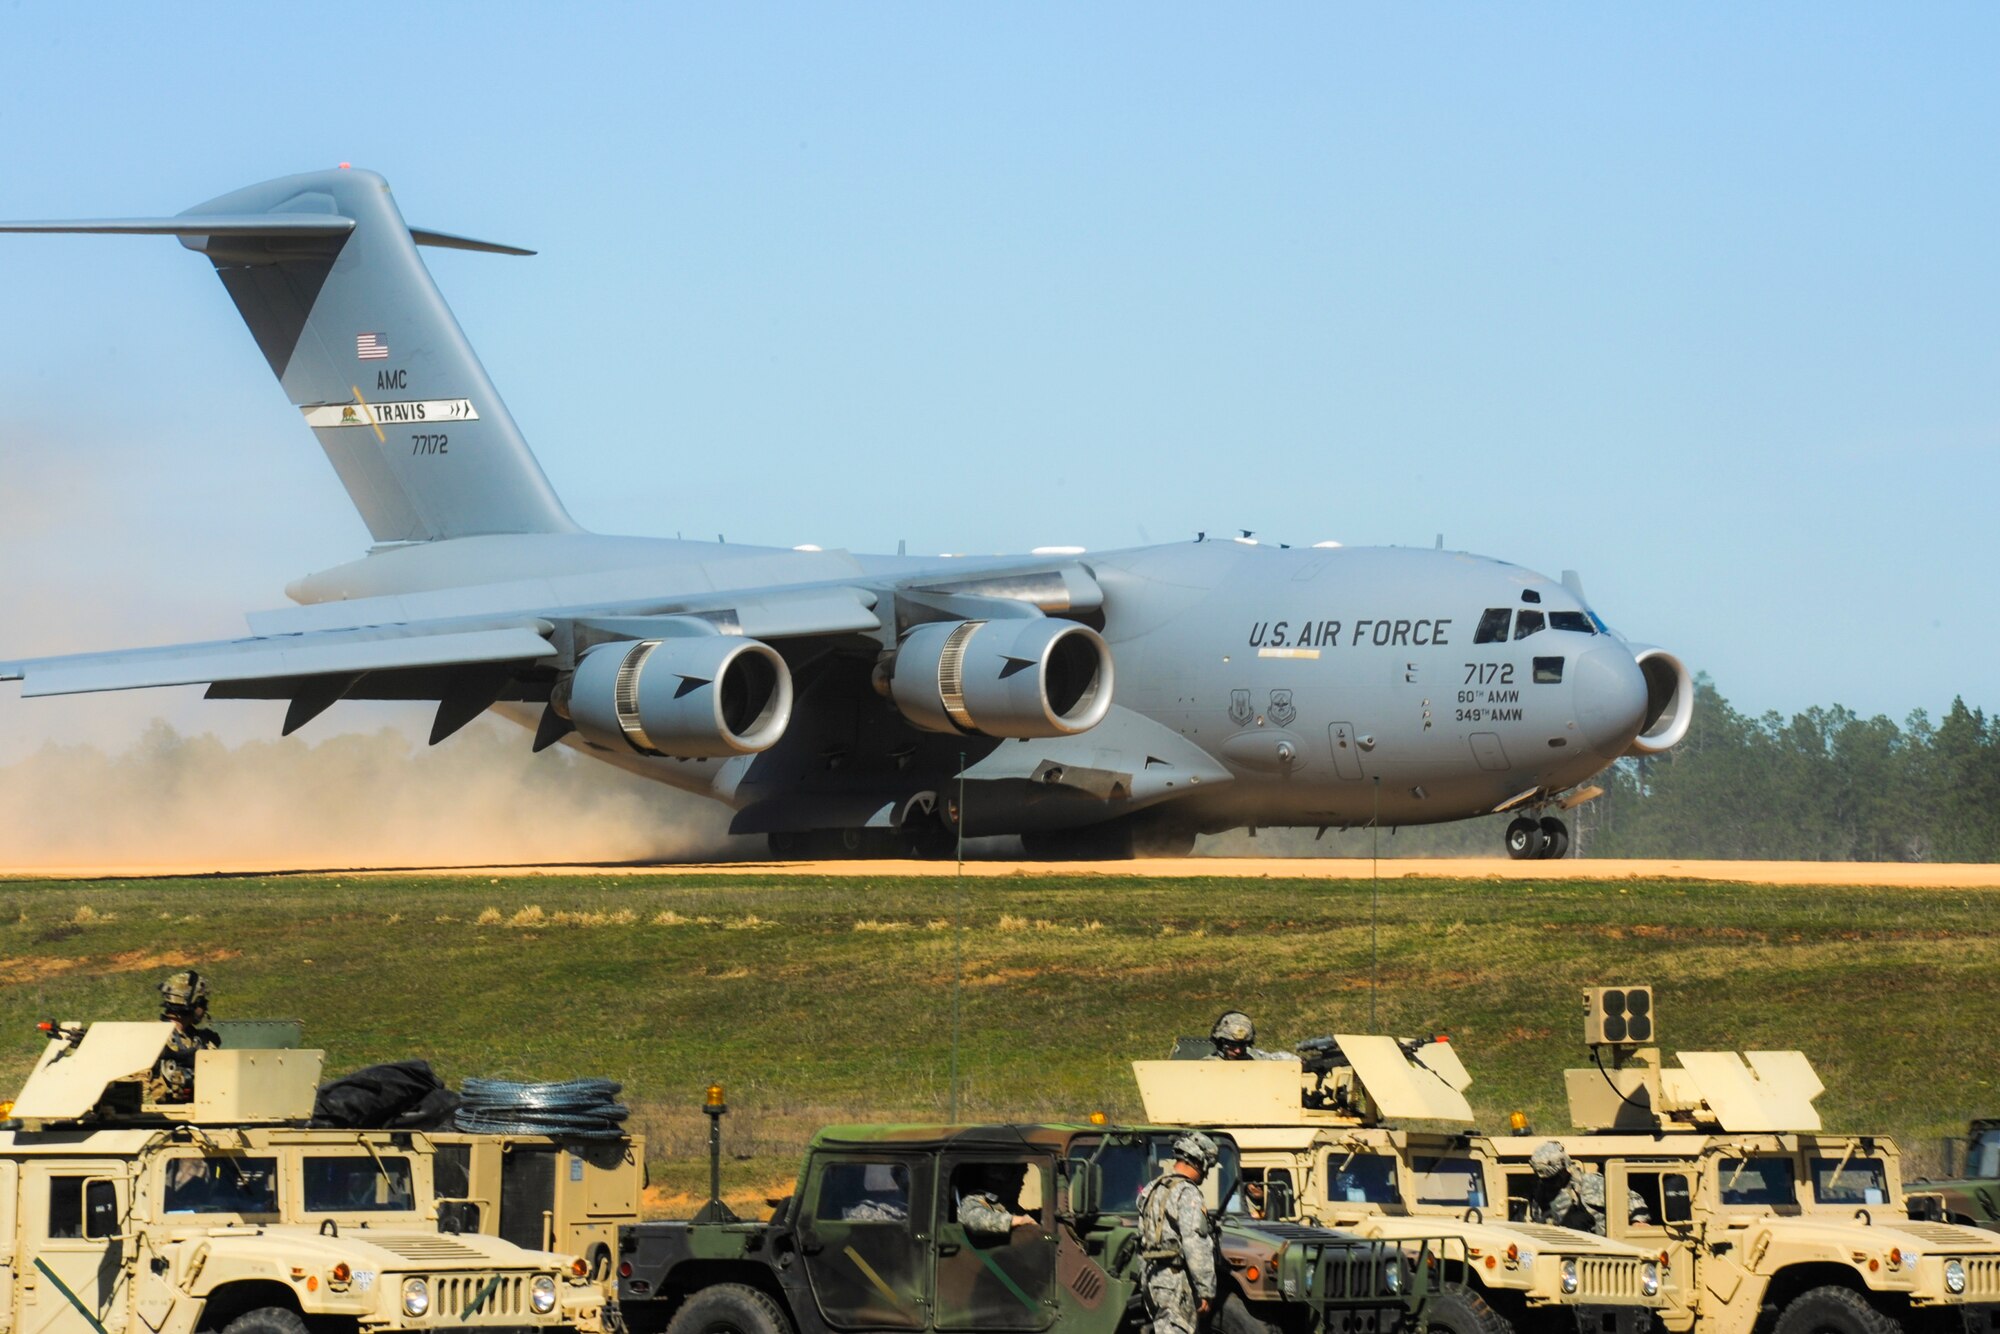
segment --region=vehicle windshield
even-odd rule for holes
[[[1095,1155],[1102,1181],[1101,1208],[1108,1212],[1135,1212],[1140,1192],[1173,1162],[1172,1144],[1179,1134],[1163,1132],[1151,1135],[1113,1138],[1109,1143],[1092,1138],[1073,1142],[1070,1153],[1072,1164],[1088,1161]],[[1225,1136],[1211,1135],[1218,1147],[1218,1163],[1214,1173],[1220,1200],[1228,1201],[1236,1192],[1240,1170],[1237,1145]]]
[[[377,1158],[365,1155],[307,1157],[304,1162],[304,1208],[309,1212],[374,1212],[414,1210],[415,1200],[409,1159],[401,1156]]]
[[[1815,1157],[1810,1160],[1814,1199],[1817,1203],[1840,1205],[1882,1205],[1888,1201],[1885,1166],[1882,1160],[1854,1155],[1844,1160],[1836,1157]]]
[[[1469,1157],[1414,1156],[1411,1162],[1415,1200],[1418,1205],[1438,1205],[1461,1209],[1471,1207],[1485,1209],[1487,1201],[1481,1164]]]
[[[1746,1159],[1721,1159],[1717,1165],[1721,1202],[1726,1207],[1762,1207],[1795,1205],[1797,1201],[1795,1164],[1789,1156],[1759,1156]]]
[[[1969,1177],[1987,1178],[2000,1177],[2000,1129],[1988,1129],[1980,1132],[1973,1140],[1965,1174]]]
[[[1366,1203],[1380,1205],[1396,1205],[1401,1203],[1396,1158],[1391,1155],[1368,1153],[1347,1153],[1337,1150],[1329,1155],[1327,1177],[1328,1201],[1339,1203]]]
[[[164,1194],[164,1211],[169,1214],[274,1214],[278,1213],[277,1159],[218,1155],[212,1157],[194,1156],[174,1158],[167,1164]]]

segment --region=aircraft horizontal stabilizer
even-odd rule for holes
[[[0,233],[53,233],[200,236],[282,236],[305,237],[344,236],[356,227],[355,219],[329,214],[286,214],[258,213],[237,215],[223,214],[150,218],[0,222]]]
[[[0,663],[0,680],[22,680],[24,697],[86,693],[164,686],[385,671],[413,668],[540,660],[558,652],[546,636],[554,630],[545,621],[512,626],[429,633],[404,626],[203,643]]]

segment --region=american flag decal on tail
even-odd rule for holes
[[[356,336],[356,354],[358,359],[365,360],[387,359],[391,354],[380,333],[361,333]]]

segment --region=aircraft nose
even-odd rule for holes
[[[1648,697],[1645,677],[1633,656],[1614,640],[1595,644],[1578,658],[1574,667],[1573,704],[1578,725],[1592,751],[1607,761],[1619,758],[1642,729]]]

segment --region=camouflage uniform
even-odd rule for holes
[[[220,1035],[200,1024],[207,1017],[208,983],[198,973],[188,970],[173,974],[161,984],[162,1018],[175,1024],[161,1054],[145,1083],[145,1099],[155,1103],[184,1103],[192,1101],[195,1057],[200,1050],[221,1047]]]
[[[906,1221],[908,1217],[907,1206],[894,1201],[880,1200],[864,1200],[843,1210],[843,1221],[881,1222],[885,1221],[896,1222]]]
[[[1150,1318],[1150,1334],[1194,1334],[1203,1302],[1213,1302],[1217,1296],[1216,1243],[1198,1184],[1171,1168],[1144,1188],[1139,1198],[1139,1230],[1145,1269],[1144,1294]]]
[[[1011,1234],[1015,1213],[1003,1204],[997,1194],[990,1191],[966,1192],[960,1199],[957,1211],[957,1221],[971,1234],[988,1237],[1006,1237]]]
[[[183,1103],[193,1101],[194,1068],[195,1054],[200,1050],[220,1048],[220,1036],[209,1028],[176,1025],[145,1084],[145,1099],[155,1103]]]
[[[1556,1141],[1548,1141],[1536,1149],[1530,1160],[1537,1177],[1537,1187],[1529,1202],[1530,1221],[1554,1224],[1602,1235],[1607,1235],[1608,1205],[1604,1176],[1576,1164]],[[1628,1189],[1627,1211],[1628,1221],[1647,1221],[1647,1210],[1643,1197]]]

